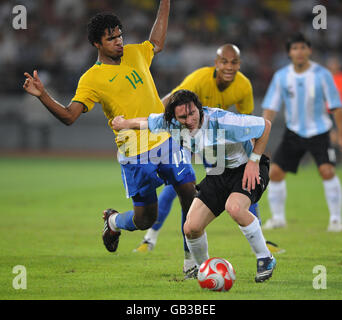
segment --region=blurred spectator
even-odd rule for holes
[[[158,78],[157,85],[161,97],[183,79],[185,75],[202,66],[211,62],[213,49],[226,42],[236,43],[243,52],[244,72],[252,80],[255,96],[263,96],[274,71],[289,62],[283,47],[283,41],[290,33],[300,30],[305,32],[312,42],[315,54],[315,59],[322,63],[332,51],[342,50],[342,39],[339,35],[342,25],[342,3],[336,0],[323,1],[311,0],[234,0],[230,1],[216,0],[173,0],[166,47],[162,55],[155,60],[152,66],[153,75]],[[95,52],[86,39],[86,25],[89,18],[98,11],[112,11],[121,16],[131,38],[124,38],[127,44],[146,40],[146,31],[152,27],[151,12],[155,11],[158,0],[101,0],[97,1],[85,0],[24,0],[19,3],[25,5],[28,13],[28,30],[13,30],[11,22],[13,2],[0,0],[0,75],[1,79],[0,93],[22,93],[23,71],[31,71],[35,68],[47,70],[53,76],[51,84],[59,93],[69,94],[75,89],[71,84],[84,70],[96,61]],[[328,30],[313,30],[312,25],[313,14],[311,9],[318,4],[326,5],[328,15]]]
[[[334,81],[336,85],[340,95],[341,101],[342,99],[342,74],[341,63],[338,57],[336,56],[331,56],[327,61],[327,67],[331,72],[333,75]]]
[[[326,64],[327,68],[329,69],[333,76],[335,84],[339,92],[341,101],[342,101],[342,72],[340,60],[335,55],[328,58]],[[341,162],[341,154],[340,150],[338,146],[338,140],[336,127],[335,127],[331,130],[330,135],[330,137],[332,144],[334,147],[336,152],[337,158],[337,162]]]

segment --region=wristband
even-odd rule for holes
[[[251,159],[251,161],[259,163],[261,158],[261,155],[255,154],[257,153],[252,152],[249,158],[250,161]]]

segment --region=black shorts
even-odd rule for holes
[[[317,166],[328,163],[335,166],[336,162],[336,157],[335,150],[331,146],[329,132],[324,133],[310,138],[303,138],[288,129],[286,129],[281,142],[272,160],[275,163],[286,172],[296,173],[301,159],[302,159],[306,152],[309,152],[313,157]]]
[[[217,218],[225,209],[225,205],[228,198],[231,193],[236,192],[246,195],[251,201],[251,203],[255,203],[260,199],[268,184],[269,180],[269,158],[264,155],[260,159],[259,170],[260,184],[256,184],[256,188],[250,192],[242,189],[242,182],[244,171],[246,164],[245,164],[233,169],[226,168],[224,172],[220,175],[208,175],[196,186],[199,191],[196,197],[200,199],[214,214]]]

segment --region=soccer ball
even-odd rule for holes
[[[236,278],[236,274],[234,269],[230,262],[222,258],[215,257],[209,259],[202,263],[199,269],[198,275],[198,279],[199,285],[203,288],[215,291],[226,291],[230,290],[234,283]]]

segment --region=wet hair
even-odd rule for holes
[[[105,12],[103,13],[99,13],[95,15],[95,16],[91,18],[87,26],[88,34],[88,39],[91,44],[94,45],[94,43],[100,43],[101,45],[101,39],[104,34],[105,34],[105,29],[109,31],[114,30],[117,26],[121,31],[122,29],[122,25],[118,17],[111,13]]]
[[[296,33],[289,37],[286,43],[286,48],[287,52],[289,52],[291,48],[292,44],[297,43],[304,43],[309,47],[311,48],[311,42],[301,33]]]
[[[193,102],[198,109],[199,111],[200,117],[200,121],[201,123],[203,117],[203,113],[202,104],[198,97],[194,92],[187,90],[178,90],[172,94],[168,100],[167,104],[165,108],[164,118],[168,127],[170,127],[172,120],[175,119],[175,109],[177,106],[184,105],[190,106],[191,102]]]

